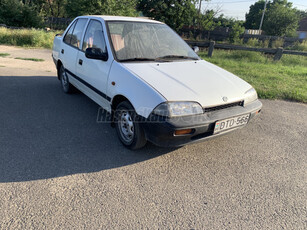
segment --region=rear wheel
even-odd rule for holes
[[[67,74],[63,65],[61,65],[59,72],[59,74],[61,82],[62,88],[64,92],[70,94],[68,93],[73,93],[75,91],[75,87],[69,83],[69,80]]]
[[[119,104],[116,109],[115,114],[115,124],[117,133],[120,140],[123,144],[125,146],[130,149],[134,150],[142,148],[146,144],[147,140],[146,140],[144,132],[138,121],[137,123],[136,117],[137,119],[136,113],[134,109],[131,104],[127,101],[124,101]]]

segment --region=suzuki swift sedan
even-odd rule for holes
[[[71,93],[75,87],[93,100],[111,115],[112,122],[123,145],[131,149],[137,149],[142,147],[149,141],[160,146],[180,146],[204,140],[222,135],[243,127],[256,115],[260,112],[262,105],[257,96],[255,89],[245,81],[221,68],[201,59],[185,42],[171,29],[166,24],[153,20],[127,17],[105,16],[82,16],[76,18],[68,27],[62,36],[55,36],[52,55],[58,72],[58,77],[65,93]]]

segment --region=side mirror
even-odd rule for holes
[[[85,52],[85,56],[90,59],[93,59],[107,61],[108,59],[108,54],[103,52],[100,48],[87,48]]]
[[[199,51],[199,47],[197,46],[195,46],[192,48],[195,53],[198,53]]]

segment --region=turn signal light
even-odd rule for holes
[[[185,129],[181,130],[176,130],[174,134],[177,135],[185,135],[190,134],[194,131],[191,129]]]

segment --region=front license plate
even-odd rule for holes
[[[245,125],[247,124],[250,117],[250,114],[244,114],[246,115],[242,115],[226,119],[218,121],[215,123],[214,134],[228,130],[239,126]]]

